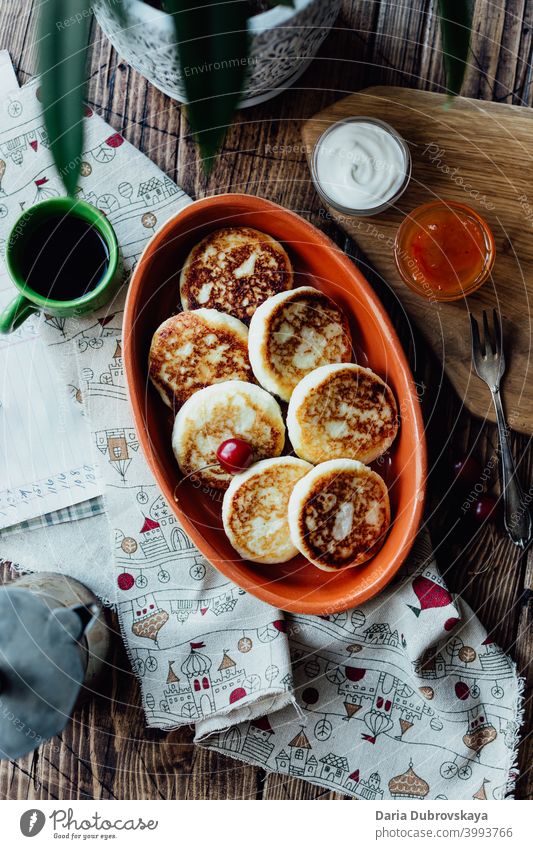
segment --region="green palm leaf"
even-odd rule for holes
[[[473,0],[439,0],[439,11],[442,47],[447,90],[450,95],[459,95],[466,71],[470,46],[471,29],[474,5]]]
[[[248,45],[247,20],[249,9],[247,0],[220,0],[214,3],[203,0],[165,0],[164,9],[173,15],[178,45],[179,60],[188,104],[188,118],[200,148],[206,170],[209,171],[238,104],[248,68]]]
[[[76,188],[80,170],[83,141],[83,117],[84,109],[83,98],[86,79],[86,51],[91,19],[91,10],[88,0],[42,0],[39,22],[41,90],[45,124],[53,156],[68,194],[72,195]]]
[[[208,172],[238,105],[248,69],[248,46],[247,19],[250,8],[247,0],[162,0],[161,7],[173,16],[177,36],[179,60],[187,97],[189,118]],[[86,74],[86,51],[91,18],[91,0],[42,0],[39,21],[41,89],[45,123],[54,160],[69,194],[73,194],[77,185],[83,145],[83,98]],[[448,93],[459,95],[467,66],[473,11],[473,0],[439,0],[442,45]],[[280,5],[293,6],[293,0],[277,0]]]

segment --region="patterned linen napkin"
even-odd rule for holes
[[[301,778],[359,799],[501,799],[513,792],[516,776],[516,751],[521,721],[522,680],[518,678],[515,665],[486,633],[468,606],[459,598],[452,598],[437,570],[427,535],[422,533],[411,554],[402,579],[362,608],[324,617],[286,615],[296,695],[304,716],[299,728],[292,711],[286,709],[207,737],[207,746],[282,774]],[[197,723],[197,739],[203,741],[211,729],[209,720]]]
[[[148,725],[165,729],[196,722],[196,741],[234,757],[364,799],[501,799],[514,789],[515,757],[521,714],[521,682],[512,661],[490,640],[468,607],[449,593],[434,563],[427,537],[422,535],[409,558],[401,580],[362,608],[324,617],[285,615],[245,593],[214,570],[192,545],[164,501],[142,456],[127,400],[120,341],[123,294],[101,315],[57,323],[44,317],[41,332],[54,351],[73,400],[86,406],[100,472],[106,484],[106,514],[1,539],[2,555],[28,568],[49,569],[52,550],[59,569],[79,578],[117,606],[125,644],[139,680]],[[131,268],[153,230],[190,200],[146,158],[94,114],[87,117],[80,195],[106,210],[123,247],[126,270]],[[62,192],[43,134],[36,82],[17,91],[26,122],[15,147],[25,150],[40,127],[39,163],[49,191]]]
[[[40,334],[53,351],[72,404],[82,404],[90,414],[94,454],[106,486],[106,515],[99,515],[100,502],[85,506],[88,517],[75,523],[56,523],[59,515],[28,532],[24,524],[0,538],[1,556],[25,570],[55,570],[70,574],[88,585],[109,604],[116,604],[133,670],[140,678],[148,724],[167,729],[204,715],[212,716],[215,728],[226,726],[229,717],[237,722],[295,702],[291,687],[290,662],[282,615],[230,583],[199,555],[166,506],[143,459],[132,423],[123,373],[120,337],[125,295],[124,288],[110,305],[95,315],[63,319],[42,315]],[[78,196],[103,210],[116,230],[126,277],[157,228],[192,200],[150,161],[88,108],[85,123],[85,141]],[[3,92],[6,105],[16,100],[17,108],[0,113],[0,130],[9,127],[9,141],[2,150],[6,164],[3,176],[3,202],[6,212],[0,228],[7,234],[23,207],[64,192],[51,158],[40,106],[37,79],[12,93]],[[163,689],[181,663],[177,658],[185,651],[190,655],[190,669],[201,669],[202,648],[218,655],[220,682],[208,686],[205,674],[192,683],[193,697],[179,696],[172,711],[163,706]],[[224,651],[239,640],[243,662],[238,665]],[[233,666],[239,677],[230,675]]]
[[[207,746],[274,771],[300,777],[359,798],[502,798],[512,787],[520,717],[520,685],[514,664],[490,639],[466,604],[450,594],[436,567],[427,534],[422,532],[398,583],[361,608],[323,617],[283,614],[256,600],[218,574],[193,547],[156,487],[139,447],[123,385],[120,339],[106,339],[100,349],[85,345],[79,356],[82,395],[87,405],[107,491],[107,507],[114,534],[114,565],[120,621],[133,668],[140,679],[148,725],[165,729],[196,721],[196,740]]]

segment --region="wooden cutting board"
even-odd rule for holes
[[[395,127],[409,143],[413,160],[413,172],[410,185],[395,209],[372,217],[346,217],[330,208],[329,212],[360,246],[375,268],[392,288],[442,363],[448,377],[470,411],[479,416],[495,420],[488,390],[471,369],[468,309],[479,318],[483,309],[496,307],[502,316],[507,369],[503,385],[503,394],[510,426],[521,432],[533,434],[533,370],[531,314],[533,310],[533,109],[460,98],[448,107],[444,95],[396,87],[372,87],[347,97],[310,119],[302,130],[308,152],[327,126],[342,118],[362,115],[380,118]],[[392,246],[396,231],[405,214],[420,204],[438,198],[452,199],[471,205],[489,222],[495,236],[497,256],[491,280],[466,300],[449,303],[433,304],[410,291],[400,279],[394,263]]]

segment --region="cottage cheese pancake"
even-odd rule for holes
[[[250,323],[249,350],[250,361],[256,378],[264,388],[288,402],[296,385],[306,374],[323,365],[350,361],[352,352],[350,331],[346,317],[330,298],[313,287],[305,286],[272,296],[257,308]]]
[[[160,325],[153,336],[149,356],[149,375],[164,401],[169,407],[176,409],[188,399],[193,393],[206,386],[232,379],[249,381],[254,379],[248,357],[248,331],[246,326],[236,318],[211,309],[199,309],[172,316]]]
[[[391,390],[383,380],[369,369],[353,364],[337,364],[320,367],[303,378],[294,390],[290,400],[287,417],[287,425],[290,439],[296,454],[314,464],[336,458],[350,458],[369,463],[389,448],[395,437],[398,429],[396,401]]]
[[[383,544],[390,522],[390,508],[387,488],[382,478],[370,468],[355,460],[339,459],[325,462],[318,465],[295,485],[289,500],[289,523],[291,539],[300,552],[318,567],[327,571],[334,571],[350,566],[360,565],[374,556]]]
[[[248,227],[234,227],[221,229],[209,235],[193,248],[186,261],[180,276],[180,292],[183,309],[213,308],[230,314],[242,320],[249,320],[259,305],[270,296],[292,287],[293,275],[291,263],[282,245],[268,235]]]
[[[288,520],[288,502],[294,485],[314,467],[299,458],[287,456],[263,460],[255,464],[249,469],[233,478],[224,496],[222,516],[225,531],[232,545],[243,558],[255,562],[268,564],[285,562],[299,553],[290,539]]]
[[[217,463],[216,452],[220,444],[231,437],[243,439],[252,447],[254,460],[279,456],[283,449],[285,438],[285,429],[279,406],[274,398],[258,386],[242,381],[232,380],[206,387],[193,394],[180,409],[175,420],[172,438],[173,451],[183,475],[194,473],[197,480],[206,485],[218,489],[227,489],[232,476]],[[201,470],[209,464],[215,464],[213,468]]]

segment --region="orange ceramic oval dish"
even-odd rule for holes
[[[198,200],[183,209],[154,235],[138,262],[130,284],[125,313],[123,338],[126,374],[137,433],[146,458],[162,492],[176,516],[197,547],[214,566],[241,587],[274,606],[289,611],[322,615],[347,609],[376,595],[394,576],[411,548],[421,520],[425,487],[426,455],[423,423],[414,383],[403,351],[384,308],[361,273],[337,246],[302,218],[269,201],[248,195],[229,194]],[[248,226],[261,230],[282,242],[294,265],[295,286],[312,285],[328,294],[345,312],[349,319],[358,363],[369,366],[389,383],[396,395],[402,418],[399,433],[390,455],[389,471],[385,476],[391,492],[392,526],[381,551],[364,565],[334,573],[320,572],[301,555],[284,564],[266,566],[242,560],[230,545],[222,527],[220,493],[204,493],[186,481],[179,489],[179,503],[173,498],[180,475],[171,447],[172,415],[149,382],[147,371],[148,352],[152,335],[161,322],[178,309],[180,268],[192,247],[209,232],[225,226]]]

